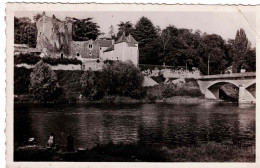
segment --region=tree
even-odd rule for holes
[[[232,57],[233,62],[232,64],[232,68],[234,72],[240,72],[240,69],[243,67],[250,71],[255,69],[255,56],[253,56],[254,51],[252,50],[255,50],[251,48],[251,46],[250,42],[249,42],[245,32],[244,29],[241,28],[240,30],[237,30],[236,36],[234,40],[229,40],[230,53]],[[248,59],[251,58],[252,58],[252,60]],[[250,65],[249,63],[250,61]]]
[[[117,23],[118,29],[117,38],[115,39],[119,39],[123,34],[124,31],[125,33],[125,35],[128,36],[130,32],[131,33],[132,33],[134,29],[133,28],[133,24],[129,21],[123,22],[121,21],[118,25]]]
[[[208,68],[209,68],[209,73],[210,75],[215,74],[219,74],[224,73],[224,70],[230,65],[229,58],[228,49],[227,45],[225,41],[221,36],[214,34],[209,35],[207,34],[203,34],[201,44],[198,51],[201,58],[199,63],[199,67],[200,71],[204,74],[208,74]],[[209,63],[209,67],[208,67],[208,63]]]
[[[154,42],[159,41],[159,37],[156,29],[153,24],[149,19],[145,17],[141,17],[139,21],[138,21],[132,34],[134,38],[138,41],[139,49],[139,63],[142,64],[148,64],[155,63],[157,58],[156,59],[151,57],[152,55],[151,50],[152,52]]]
[[[45,102],[51,101],[55,101],[62,93],[62,89],[60,88],[58,83],[57,80],[56,74],[51,68],[48,64],[43,63],[43,61],[41,61],[37,63],[30,75],[30,83],[29,90],[32,95],[34,95],[34,97],[37,101],[47,103]]]
[[[142,74],[138,68],[130,61],[125,62],[117,61],[117,62],[105,64],[102,70],[102,80],[104,88],[104,92],[105,91],[107,95],[112,95],[129,96],[133,98],[141,98],[144,94],[144,92],[142,86],[144,78]]]
[[[92,18],[80,19],[73,18],[72,33],[72,37],[74,41],[86,41],[91,39],[94,40],[100,35],[100,31],[99,28],[100,28],[97,24],[92,21]]]
[[[32,23],[31,19],[27,17],[24,17],[20,18],[14,17],[14,43],[17,44],[26,44],[30,47],[36,47],[37,33],[36,24],[34,23]]]

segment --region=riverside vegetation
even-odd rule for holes
[[[195,81],[191,79],[186,79],[186,82],[182,84],[164,84],[162,81],[159,85],[151,87],[143,87],[144,76],[142,74],[139,68],[135,67],[131,62],[122,62],[118,61],[114,62],[106,62],[101,71],[93,71],[89,70],[85,71],[78,70],[74,71],[64,71],[60,70],[54,71],[50,68],[49,62],[54,62],[50,60],[47,65],[46,60],[50,59],[45,59],[34,61],[35,67],[32,69],[28,69],[21,67],[15,67],[14,72],[14,86],[15,102],[20,103],[24,102],[37,103],[76,103],[81,100],[87,102],[91,101],[113,102],[121,101],[132,102],[152,102],[166,98],[170,98],[176,96],[182,96],[199,97],[203,96],[200,91]],[[25,61],[18,61],[21,60],[18,56],[15,60],[16,64],[18,62],[28,63]],[[55,59],[55,62],[62,62],[57,59]],[[71,60],[74,64],[75,60]]]

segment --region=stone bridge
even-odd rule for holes
[[[238,102],[241,103],[255,103],[256,101],[255,95],[251,94],[249,88],[254,85],[256,85],[256,73],[254,72],[248,72],[246,73],[239,73],[227,74],[213,75],[201,76],[197,78],[197,81],[199,85],[200,89],[203,94],[205,94],[205,98],[212,99],[218,99],[219,97],[219,91],[220,87],[226,84],[230,83],[236,86],[239,90],[239,97]]]

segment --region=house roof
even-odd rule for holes
[[[108,47],[112,45],[112,40],[98,39],[97,42],[99,43],[100,47]]]
[[[128,41],[125,35],[123,34],[116,42],[116,43],[127,42],[128,42]]]
[[[108,47],[104,52],[108,52],[114,50],[114,45],[112,45]]]
[[[127,41],[130,43],[137,44],[139,43],[133,38],[131,34],[130,33],[127,37]]]

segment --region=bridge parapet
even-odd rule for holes
[[[213,75],[209,75],[201,76],[197,78],[198,80],[217,79],[221,79],[226,78],[224,79],[231,78],[235,78],[250,77],[256,77],[256,72],[247,72],[245,73],[239,73],[225,74]]]

